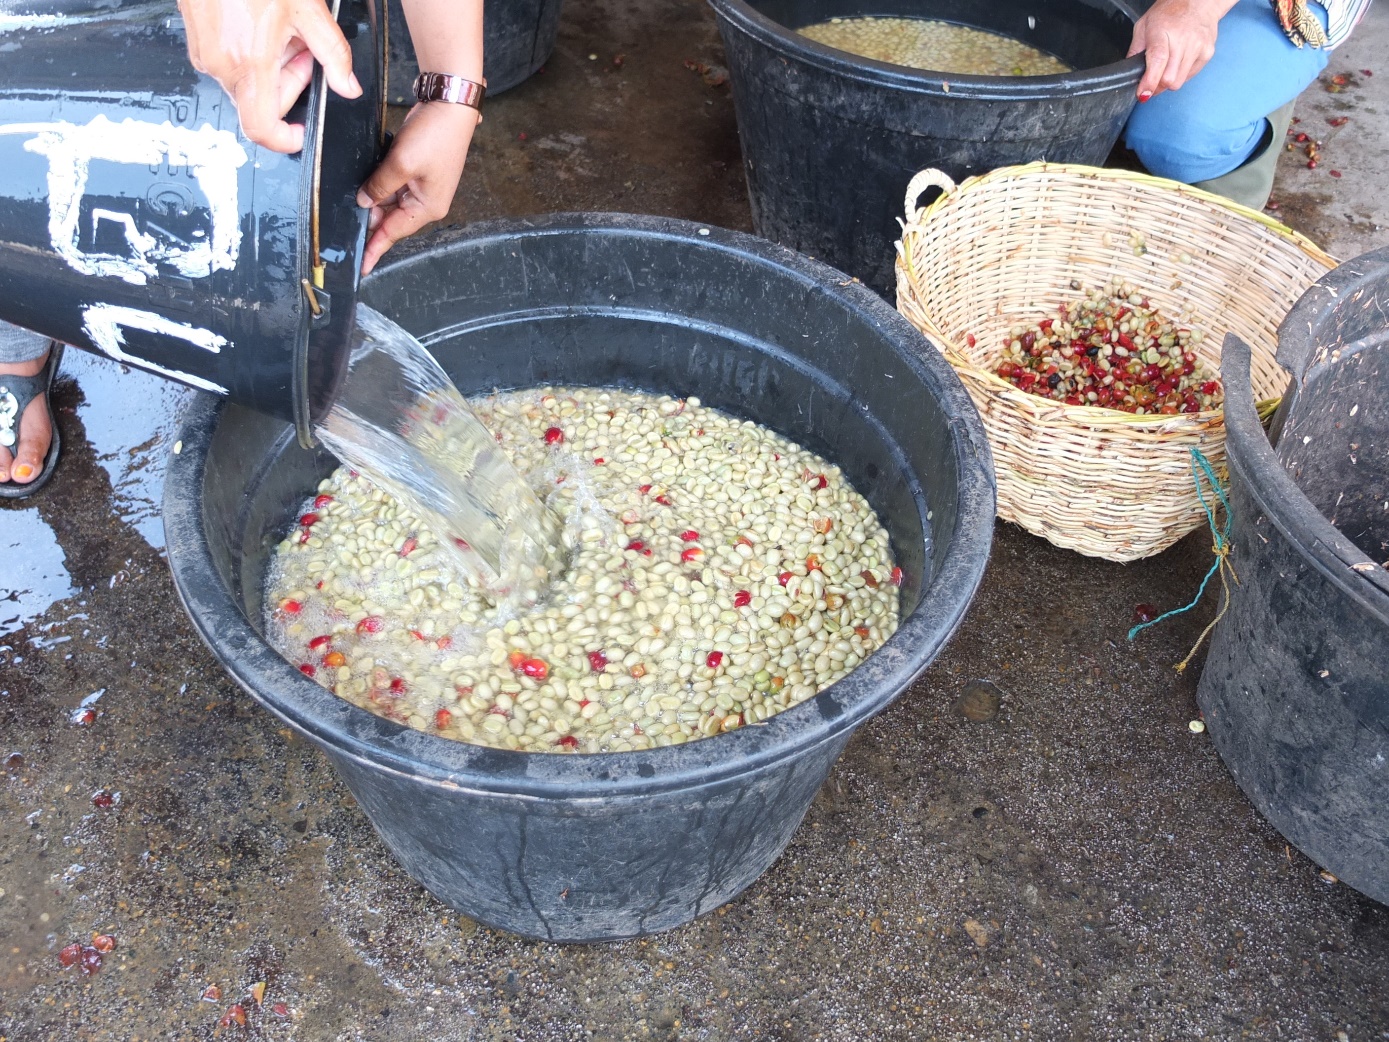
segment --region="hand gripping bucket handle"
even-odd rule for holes
[[[260,148],[241,136],[236,110],[216,82],[189,67],[182,21],[173,2],[129,2],[103,7],[76,0],[54,6],[32,0],[33,14],[14,13],[0,28],[6,55],[0,70],[0,265],[0,318],[292,422],[307,445],[311,423],[328,409],[345,369],[367,221],[354,196],[382,152],[384,112],[383,25],[368,0],[336,0],[335,15],[351,47],[362,96],[348,101],[328,91],[321,69],[287,118],[305,125],[304,150],[289,157]]]

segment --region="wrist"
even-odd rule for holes
[[[419,68],[425,70],[448,73],[482,83],[483,73],[483,0],[401,0]]]
[[[443,102],[472,108],[480,112],[486,90],[483,82],[456,75],[422,70],[413,82],[413,92],[418,102]]]
[[[438,100],[432,101],[417,101],[410,112],[412,117],[425,119],[433,126],[450,128],[453,133],[470,137],[478,124],[482,122],[482,113],[474,107]]]

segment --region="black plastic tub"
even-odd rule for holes
[[[876,296],[826,267],[749,236],[665,219],[609,215],[576,215],[482,225],[467,237],[391,262],[363,283],[363,299],[422,337],[465,393],[544,384],[619,386],[699,396],[707,403],[768,425],[837,462],[883,518],[903,573],[901,627],[877,653],[841,682],[759,727],[651,752],[587,756],[514,753],[458,743],[408,729],[356,708],[303,677],[265,642],[261,632],[262,584],[267,555],[285,531],[301,498],[336,465],[330,455],[302,450],[285,424],[209,397],[197,399],[183,422],[181,454],[171,458],[164,498],[168,557],[180,596],[203,638],[246,691],[326,751],[383,839],[409,873],[440,899],[483,923],[535,937],[574,941],[621,938],[671,928],[729,901],[762,873],[782,851],[854,729],[893,701],[933,659],[959,623],[983,574],[992,534],[994,478],[986,439],[972,403],[942,356]]]
[[[955,0],[713,0],[728,59],[754,226],[759,234],[842,268],[886,296],[892,294],[894,250],[906,187],[913,174],[930,166],[942,170],[956,181],[1001,166],[1044,160],[1098,165],[1106,159],[1132,109],[1144,58],[1125,58],[1140,7],[1125,0],[996,0],[984,4]],[[982,77],[924,72],[857,56],[810,41],[794,30],[833,18],[859,15],[936,18],[1009,35],[1057,56],[1077,72],[1046,77]]]
[[[554,49],[563,0],[484,0],[484,72],[488,95],[495,95],[520,84],[540,69]],[[420,70],[409,34],[401,0],[387,0],[389,16],[389,42],[388,99],[393,105],[413,105],[412,84]]]
[[[1341,265],[1307,292],[1280,327],[1279,361],[1293,371],[1295,393],[1286,400],[1277,452],[1268,442],[1255,412],[1249,382],[1249,349],[1235,337],[1228,337],[1222,355],[1232,515],[1232,561],[1238,576],[1227,615],[1218,624],[1198,689],[1198,699],[1217,749],[1245,794],[1290,842],[1350,886],[1389,904],[1389,569],[1389,376],[1389,249]]]

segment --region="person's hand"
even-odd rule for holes
[[[235,103],[244,136],[257,144],[278,152],[293,153],[303,148],[304,127],[287,123],[283,118],[311,80],[315,58],[323,65],[328,85],[342,97],[357,98],[363,91],[351,69],[351,53],[348,43],[322,0],[177,0],[186,28],[190,61],[196,70],[215,78]]]
[[[357,195],[358,205],[370,208],[369,235],[363,258],[362,274],[367,275],[391,245],[447,215],[461,177],[472,135],[481,117],[477,110],[467,106],[438,101],[418,104],[408,114],[385,159],[362,186]]]
[[[1146,53],[1146,70],[1137,88],[1138,100],[1144,102],[1166,90],[1177,90],[1201,70],[1214,54],[1219,19],[1233,4],[1219,0],[1215,3],[1205,0],[1156,0],[1155,4],[1136,22],[1128,56]]]

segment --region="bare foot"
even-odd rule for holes
[[[39,395],[31,401],[20,419],[18,427],[18,442],[12,455],[11,449],[0,445],[0,483],[28,484],[40,475],[52,440],[52,430],[45,395]],[[35,359],[17,363],[0,363],[0,385],[3,385],[5,375],[34,376],[41,373],[47,361],[49,351],[45,351],[43,355]]]

